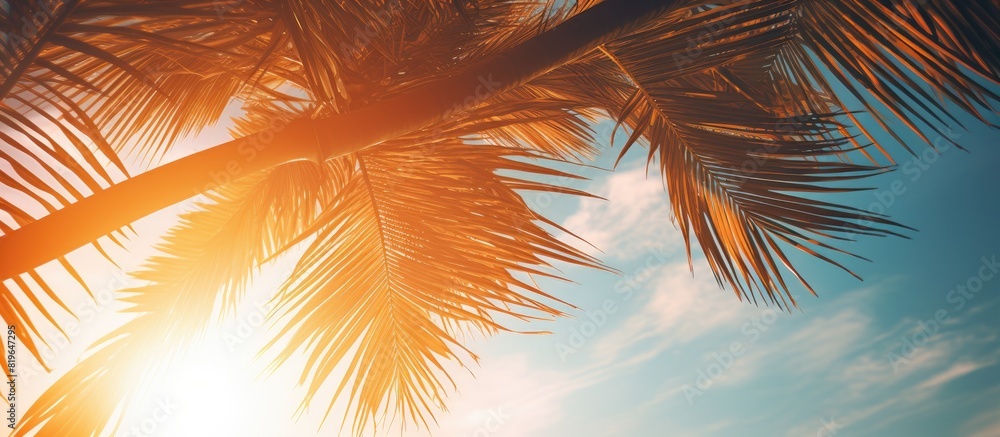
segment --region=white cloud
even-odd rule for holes
[[[927,343],[906,354],[894,369],[888,358],[889,351],[900,355],[901,338],[912,337],[915,320],[907,320],[884,332],[869,324],[865,326],[853,346],[842,342],[843,354],[827,356],[827,360],[832,364],[842,367],[841,371],[831,374],[829,378],[822,378],[822,373],[811,381],[818,386],[830,386],[821,405],[824,410],[835,414],[840,425],[847,426],[878,417],[880,421],[865,426],[866,429],[877,429],[937,408],[948,399],[935,396],[948,382],[997,363],[1000,353],[980,359],[961,358],[978,343],[982,344],[992,341],[993,335],[980,336],[966,331],[942,332],[930,337]],[[796,431],[816,426],[812,422],[805,422],[796,427]],[[858,341],[877,337],[877,341]],[[855,356],[845,363],[849,356]]]
[[[404,434],[409,437],[433,435],[506,437],[543,435],[545,429],[564,420],[564,403],[571,395],[602,380],[580,373],[573,374],[557,369],[549,369],[530,364],[527,354],[515,354],[494,357],[482,361],[482,366],[473,368],[474,377],[470,371],[460,370],[451,372],[459,391],[449,397],[448,404],[449,411],[438,415],[438,426],[423,430],[413,430]]]
[[[787,367],[793,370],[817,372],[824,368],[836,367],[835,360],[842,360],[851,355],[857,346],[869,332],[871,327],[871,318],[856,309],[844,309],[830,316],[814,316],[807,325],[770,347],[766,354],[777,357],[782,351],[786,355],[783,359]]]
[[[703,261],[696,269],[700,273],[693,277],[684,261],[664,266],[650,283],[655,284],[653,291],[637,314],[630,315],[624,324],[600,340],[595,349],[596,355],[606,359],[613,359],[629,348],[648,339],[659,339],[654,350],[661,351],[671,346],[690,342],[724,326],[736,326],[759,309],[740,304],[733,295],[719,289]]]
[[[683,242],[680,234],[670,221],[669,202],[661,180],[655,173],[647,177],[644,166],[620,170],[600,181],[596,181],[588,191],[607,200],[588,198],[580,199],[580,208],[563,222],[564,227],[598,248],[611,257],[624,260],[633,259],[648,249],[665,246],[682,250]]]
[[[966,431],[965,435],[969,437],[993,437],[1000,436],[1000,409],[995,409],[986,411],[971,419],[967,422],[965,428],[972,431]]]
[[[959,362],[933,376],[922,383],[915,388],[917,390],[932,390],[944,385],[951,381],[985,367],[991,366],[995,362],[986,361],[982,362]]]
[[[984,428],[973,434],[969,437],[993,437],[1000,436],[1000,418],[994,423],[990,424],[988,427]],[[1000,414],[1000,413],[993,413],[996,414]]]

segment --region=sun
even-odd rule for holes
[[[252,413],[260,395],[259,381],[245,356],[231,352],[210,339],[192,345],[177,362],[168,364],[149,385],[143,396],[129,407],[129,411],[117,435],[133,436],[152,435],[159,437],[212,437],[230,435],[248,421],[255,421],[260,419]]]

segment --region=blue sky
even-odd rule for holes
[[[681,237],[672,224],[659,175],[644,173],[643,153],[636,150],[613,172],[587,168],[589,180],[570,183],[608,200],[526,194],[530,205],[596,245],[602,252],[591,250],[623,275],[568,267],[563,272],[573,283],[542,281],[543,288],[579,306],[574,318],[522,327],[553,332],[548,335],[503,334],[489,339],[468,339],[481,358],[479,364],[454,373],[458,387],[432,435],[466,437],[726,435],[757,436],[1000,436],[1000,323],[1000,276],[983,282],[981,291],[964,297],[955,286],[976,284],[981,272],[991,274],[992,259],[1000,254],[1000,231],[996,227],[1000,158],[995,131],[964,119],[971,128],[956,138],[970,153],[952,148],[918,163],[896,147],[901,170],[864,181],[873,191],[837,196],[833,199],[864,208],[878,201],[894,219],[919,230],[904,238],[863,238],[851,248],[873,262],[845,259],[846,264],[865,278],[864,282],[807,257],[796,257],[820,295],[817,299],[797,289],[800,310],[785,314],[739,302],[731,290],[719,290],[705,261],[696,253],[693,277],[688,270]],[[179,412],[151,435],[314,435],[324,409],[315,408],[294,424],[290,421],[303,391],[292,388],[298,375],[294,363],[266,380],[255,379],[257,368],[248,365],[260,342],[268,340],[267,329],[254,327],[245,342],[230,348],[223,339],[256,314],[255,302],[269,297],[295,257],[290,255],[257,280],[236,317],[211,330],[192,361],[164,381],[179,383]],[[89,343],[123,320],[110,303],[97,305],[70,335],[72,342],[54,344],[55,374],[24,374],[23,400],[30,401],[77,360]],[[120,257],[125,271],[133,270],[151,251],[152,244],[189,204],[185,202],[136,223],[139,236]],[[98,294],[123,288],[130,280],[86,248],[70,256]],[[225,140],[225,123],[179,145],[173,153],[180,156]],[[72,281],[56,269],[47,269],[57,287],[72,289]],[[140,422],[156,402],[154,397],[124,421]],[[67,298],[72,309],[90,305],[82,292]],[[597,125],[598,140],[608,140],[610,125]],[[597,167],[609,168],[616,151],[604,156]],[[895,185],[897,193],[889,203],[886,192]],[[408,430],[405,435],[427,435],[426,431]],[[337,423],[327,423],[326,433],[337,430]]]
[[[971,129],[955,139],[972,153],[952,148],[917,159],[898,151],[899,170],[863,182],[875,190],[833,197],[864,209],[877,201],[898,221],[919,230],[906,238],[862,238],[851,247],[873,262],[846,259],[847,266],[864,276],[864,282],[806,257],[798,257],[820,296],[816,299],[799,290],[800,311],[784,313],[739,302],[731,291],[718,289],[704,260],[696,254],[694,277],[688,271],[680,235],[670,223],[666,197],[657,174],[645,176],[642,153],[633,154],[614,173],[589,171],[592,181],[573,184],[609,201],[526,196],[529,202],[600,248],[606,261],[623,272],[623,276],[574,268],[565,272],[576,284],[547,283],[550,290],[580,306],[575,319],[559,320],[544,327],[554,332],[547,336],[502,335],[482,344],[482,367],[452,400],[454,416],[469,418],[456,425],[446,419],[442,435],[536,436],[659,436],[663,435],[826,436],[946,435],[983,437],[1000,435],[1000,327],[998,323],[1000,275],[990,281],[1000,255],[1000,233],[995,226],[1000,208],[996,205],[1000,151],[995,148],[995,131],[969,122]],[[486,419],[499,409],[508,417],[500,427]],[[982,290],[965,296],[956,288],[959,284],[978,288]],[[595,314],[607,308],[615,309],[614,314]],[[888,193],[895,184],[897,194],[890,200]]]

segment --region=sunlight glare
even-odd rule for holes
[[[243,357],[230,353],[223,347],[206,340],[200,348],[189,351],[180,363],[170,368],[164,378],[156,383],[158,389],[153,392],[165,393],[168,402],[175,407],[162,422],[162,429],[154,435],[166,437],[192,437],[230,435],[235,425],[247,420],[247,412],[253,410],[252,402],[255,379],[255,375],[248,367]]]

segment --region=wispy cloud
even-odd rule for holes
[[[697,431],[698,435],[719,435],[745,431],[746,424],[767,423],[768,435],[812,435],[829,428],[873,431],[884,429],[921,411],[943,407],[948,398],[938,395],[956,380],[996,364],[997,359],[968,353],[997,338],[996,330],[971,334],[955,318],[901,366],[894,369],[885,355],[904,337],[911,336],[918,320],[906,318],[893,322],[878,317],[873,309],[886,294],[899,289],[901,278],[889,277],[868,286],[823,299],[822,304],[809,305],[804,314],[780,314],[764,329],[759,329],[760,319],[770,310],[740,303],[729,291],[721,290],[703,259],[695,255],[693,276],[683,252],[683,240],[669,220],[669,205],[658,177],[647,178],[642,166],[622,170],[597,181],[588,190],[611,201],[587,199],[562,224],[603,250],[614,266],[628,273],[640,266],[651,251],[661,251],[660,262],[636,288],[631,305],[615,315],[618,320],[597,331],[576,356],[588,357],[548,369],[526,363],[506,362],[505,369],[495,374],[477,371],[483,381],[474,389],[497,394],[519,384],[504,382],[503,378],[521,379],[536,387],[525,396],[509,393],[497,398],[476,394],[468,405],[519,405],[539,415],[523,414],[524,422],[514,435],[539,435],[556,429],[555,417],[587,415],[586,411],[570,413],[568,405],[584,393],[599,395],[621,381],[645,375],[650,387],[634,409],[619,413],[614,420],[648,424],[651,419],[663,426],[663,410],[671,411],[670,429]],[[724,352],[734,342],[740,342],[746,350],[712,382],[713,399],[695,408],[685,401],[683,386],[694,383],[697,372],[714,362],[713,353]],[[732,396],[783,401],[794,392],[796,405],[763,413],[726,415],[726,422],[696,423],[686,414],[730,404]],[[998,429],[999,423],[984,423],[967,435],[982,437]],[[472,428],[455,428],[455,435],[471,434]],[[463,383],[463,392],[468,393],[470,385]]]
[[[969,362],[960,362],[953,365],[942,371],[915,387],[916,390],[928,390],[935,389],[946,384],[951,381],[985,367],[995,364],[995,361],[989,361],[977,362],[971,361]]]
[[[484,360],[483,365],[474,369],[476,377],[469,372],[455,372],[455,382],[460,391],[449,398],[449,413],[440,415],[438,426],[427,430],[414,430],[404,435],[415,437],[431,435],[470,436],[488,435],[494,437],[539,435],[542,430],[565,419],[564,403],[567,396],[580,389],[589,386],[592,382],[576,378],[557,369],[546,369],[531,363],[529,357],[523,354],[511,354]]]
[[[642,165],[629,169],[622,169],[593,184],[589,191],[608,200],[581,198],[578,210],[563,222],[564,227],[578,235],[604,252],[607,256],[621,260],[634,259],[655,246],[675,247],[679,251],[683,244],[679,233],[670,222],[669,204],[660,177],[654,173],[648,176]]]
[[[965,427],[967,431],[964,435],[971,437],[993,437],[1000,436],[1000,408],[996,408],[988,410],[969,420]]]
[[[685,261],[667,265],[657,272],[652,281],[652,290],[638,312],[629,316],[628,320],[618,329],[603,337],[595,347],[595,354],[602,359],[614,359],[637,344],[649,342],[643,349],[661,351],[670,347],[693,341],[725,326],[736,327],[742,320],[741,316],[748,316],[757,310],[747,306],[741,306],[735,297],[719,289],[706,265],[698,265],[700,274],[692,276]]]
[[[824,393],[822,408],[835,415],[840,426],[849,426],[878,418],[876,422],[866,424],[865,429],[876,430],[911,417],[916,417],[920,412],[938,409],[946,405],[948,398],[937,394],[952,381],[997,363],[997,354],[977,358],[969,357],[970,351],[978,350],[980,345],[991,341],[995,334],[979,335],[965,330],[947,331],[933,337],[902,365],[894,367],[887,357],[901,337],[912,334],[911,323],[900,323],[888,330],[869,322],[855,339],[878,339],[851,345],[841,341],[840,353],[826,355],[826,361],[842,369],[825,377],[820,372],[807,376],[810,382],[819,387],[830,387]],[[795,428],[799,430],[816,425],[805,421]],[[833,323],[832,331],[839,332],[841,328]]]

